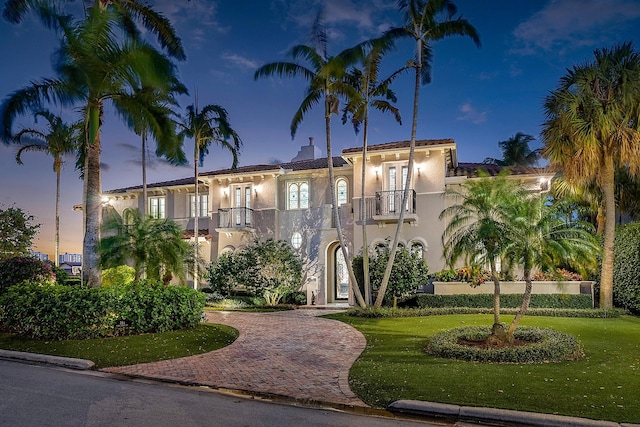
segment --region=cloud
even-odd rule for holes
[[[226,53],[222,55],[222,59],[228,62],[232,66],[239,68],[242,68],[252,70],[254,70],[260,65],[255,61],[247,58],[237,54],[232,54]]]
[[[458,115],[457,120],[464,121],[468,121],[474,124],[479,124],[485,122],[487,117],[487,111],[479,111],[473,106],[469,103],[465,103],[460,106],[459,109],[460,114]]]
[[[640,18],[640,4],[635,0],[551,0],[545,7],[517,26],[513,33],[520,46],[513,51],[522,54],[531,54],[541,50],[545,51],[558,50],[562,52],[574,48],[602,45],[603,39],[610,35],[614,37],[618,28]]]
[[[153,5],[155,10],[163,14],[172,24],[176,28],[177,32],[196,46],[200,46],[207,38],[211,32],[224,34],[230,31],[231,27],[223,24],[219,22],[217,17],[218,7],[218,1],[210,0],[194,0],[186,1],[164,0],[155,0]]]

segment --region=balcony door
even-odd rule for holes
[[[233,215],[234,221],[236,226],[245,225],[251,225],[252,221],[251,198],[251,185],[237,185],[232,187],[233,201],[232,199]]]
[[[407,181],[408,171],[408,166],[392,165],[387,168],[385,188],[388,199],[387,201],[389,213],[396,213],[396,207],[401,204],[402,196],[402,191],[403,191]]]

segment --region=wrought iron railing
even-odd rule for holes
[[[393,190],[391,191],[384,191],[376,192],[374,197],[366,199],[366,215],[369,219],[373,216],[399,216],[402,204],[403,190]],[[410,188],[409,195],[405,208],[405,213],[416,214],[416,191]]]
[[[219,228],[233,229],[234,228],[253,228],[253,209],[242,207],[236,207],[234,208],[224,208],[218,209],[219,219]]]

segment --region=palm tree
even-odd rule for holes
[[[58,79],[44,79],[12,93],[4,103],[0,111],[2,118],[0,137],[5,140],[11,137],[11,127],[15,117],[30,110],[39,109],[43,103],[52,102],[65,106],[82,105],[85,140],[82,147],[84,186],[84,219],[85,229],[83,247],[83,274],[89,286],[99,286],[101,277],[97,252],[99,239],[102,209],[101,202],[100,154],[101,150],[100,130],[102,125],[105,104],[110,100],[119,114],[126,115],[133,109],[131,103],[136,103],[140,115],[151,117],[158,113],[131,95],[139,87],[154,87],[167,91],[176,80],[175,67],[167,58],[150,45],[140,40],[123,40],[115,30],[115,18],[109,9],[105,10],[99,7],[91,7],[84,21],[76,22],[65,16],[58,16],[58,24],[62,32],[63,40],[57,54],[56,68]],[[118,102],[125,98],[129,104],[126,109]],[[160,128],[152,127],[150,132],[157,132]],[[168,134],[172,129],[164,129]]]
[[[499,340],[504,340],[506,333],[504,326],[500,321],[500,280],[496,262],[503,256],[508,237],[505,224],[505,206],[515,200],[527,197],[526,192],[518,182],[507,178],[508,172],[502,172],[496,177],[492,178],[480,172],[480,180],[468,180],[458,188],[451,187],[446,190],[445,196],[459,201],[441,211],[439,219],[448,221],[442,236],[444,250],[443,254],[451,269],[462,256],[467,265],[488,265],[494,286],[493,304],[494,321],[491,334]]]
[[[196,100],[195,104],[188,106],[186,115],[177,124],[180,130],[178,136],[182,139],[186,137],[194,140],[194,210],[194,230],[195,248],[194,259],[199,261],[199,231],[198,220],[200,212],[199,201],[199,167],[208,153],[211,143],[217,144],[231,153],[233,159],[232,168],[237,167],[239,154],[242,143],[237,133],[231,128],[227,111],[219,105],[207,105],[200,111]],[[195,290],[198,286],[198,262],[194,262],[193,282]]]
[[[531,150],[529,146],[530,142],[536,140],[533,136],[518,131],[516,134],[508,139],[498,143],[503,155],[503,159],[487,158],[482,163],[493,164],[501,166],[523,166],[528,167],[536,165],[540,157],[540,150]]]
[[[180,82],[176,81],[168,92],[162,91],[157,88],[145,87],[136,90],[133,95],[136,99],[132,103],[125,97],[118,100],[121,109],[126,112],[123,118],[128,121],[128,125],[135,133],[141,137],[141,154],[143,191],[142,196],[143,200],[141,211],[142,215],[147,215],[147,193],[146,170],[147,140],[151,132],[151,127],[155,127],[156,143],[156,156],[166,158],[172,165],[182,165],[188,163],[182,148],[182,144],[175,131],[175,121],[171,118],[177,114],[171,108],[179,106],[173,94],[186,94],[187,90]],[[152,114],[141,114],[138,107],[140,103],[147,105]]]
[[[159,219],[140,214],[139,210],[128,208],[123,211],[122,216],[115,213],[107,217],[103,225],[103,231],[105,235],[100,242],[100,263],[103,268],[113,268],[121,265],[132,264],[134,271],[134,279],[137,283],[143,277],[156,281],[161,280],[165,275],[170,274],[177,276],[184,283],[184,266],[189,247],[183,239],[183,230],[179,224],[169,219]]]
[[[93,8],[98,8],[110,11],[111,15],[125,33],[127,39],[138,39],[141,34],[136,24],[140,24],[144,27],[145,31],[155,35],[159,44],[172,57],[178,60],[185,60],[186,56],[180,39],[176,34],[169,20],[151,8],[149,4],[134,0],[81,0],[85,17],[91,8],[87,8],[86,3],[93,3]],[[48,28],[57,28],[59,16],[64,14],[59,1],[51,0],[6,0],[4,6],[2,14],[4,19],[8,22],[16,24],[21,22],[28,13],[34,13]]]
[[[355,89],[356,93],[343,107],[342,123],[345,124],[350,121],[357,135],[363,127],[363,139],[362,158],[367,159],[369,117],[369,108],[372,107],[382,112],[390,112],[398,123],[402,124],[399,109],[392,104],[398,101],[395,93],[389,88],[390,84],[406,67],[396,72],[381,82],[379,80],[379,70],[383,56],[391,46],[383,40],[375,40],[366,56],[362,60],[362,69],[352,67],[345,77],[346,82]],[[371,295],[369,269],[369,261],[366,218],[365,218],[364,203],[361,207],[360,213],[363,241],[363,258],[364,298],[367,305],[371,304]],[[361,200],[363,204],[366,194],[366,162],[362,162],[361,188]]]
[[[639,130],[640,102],[640,56],[629,42],[608,49],[599,49],[594,52],[594,61],[573,67],[562,77],[558,86],[545,100],[544,107],[547,118],[542,131],[544,146],[543,155],[550,160],[551,165],[559,167],[569,182],[581,185],[595,179],[602,192],[604,203],[604,245],[600,286],[600,303],[602,308],[611,308],[613,304],[613,261],[615,230],[615,170],[628,165],[631,176],[640,176],[640,134]]]
[[[353,64],[362,54],[365,43],[343,51],[335,56],[329,56],[327,52],[327,35],[319,12],[312,29],[312,43],[308,45],[296,45],[287,53],[293,62],[274,62],[263,65],[254,73],[254,79],[276,75],[280,77],[292,77],[301,76],[310,83],[306,90],[306,95],[291,121],[291,136],[294,137],[298,127],[309,110],[320,102],[324,102],[325,130],[328,168],[334,221],[342,254],[345,260],[349,259],[338,212],[335,188],[335,177],[331,143],[331,115],[339,111],[339,97],[346,94],[349,99],[355,91],[349,85],[345,84],[343,78],[349,65]],[[346,262],[350,284],[359,305],[366,306],[355,277],[351,263]]]
[[[408,201],[414,160],[418,113],[420,84],[430,83],[431,75],[432,43],[452,35],[457,35],[470,37],[476,45],[480,47],[480,41],[476,29],[466,20],[460,17],[453,19],[457,12],[457,8],[451,0],[398,0],[397,4],[405,19],[405,26],[391,29],[386,32],[386,37],[397,40],[407,38],[415,42],[415,57],[410,61],[409,66],[415,69],[413,111],[408,168],[409,173],[406,180],[401,206],[406,206]],[[385,273],[375,305],[377,307],[381,306],[391,273],[404,220],[404,209],[401,209],[395,234],[392,242],[389,259]]]
[[[24,128],[15,135],[15,140],[23,144],[17,152],[16,157],[17,163],[22,165],[22,153],[30,151],[43,152],[53,157],[53,169],[56,174],[55,230],[54,245],[54,262],[57,267],[59,264],[59,251],[60,247],[59,224],[59,215],[60,193],[61,186],[60,179],[62,167],[64,163],[64,155],[77,151],[77,146],[78,134],[76,129],[66,123],[59,117],[48,111],[38,111],[35,113],[36,123],[39,116],[47,121],[48,125],[48,131],[43,131],[33,128]],[[36,138],[35,142],[32,138]]]
[[[532,274],[533,270],[554,271],[559,265],[568,264],[585,270],[596,265],[596,259],[600,249],[591,224],[580,221],[569,221],[558,213],[557,205],[549,204],[546,193],[526,198],[514,199],[507,205],[508,215],[504,223],[508,240],[503,253],[507,260],[523,269],[525,284],[525,290],[521,307],[507,330],[507,342],[512,343],[515,330],[528,309],[531,298],[532,286]]]

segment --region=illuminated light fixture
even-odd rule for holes
[[[222,193],[224,197],[227,197],[228,195],[228,188],[226,187],[222,189]]]
[[[376,179],[378,179],[380,172],[380,167],[378,167],[374,168],[374,170],[376,175]]]
[[[254,191],[255,197],[257,197],[259,192],[261,191],[261,187],[260,185],[256,185],[255,187],[254,185]]]

